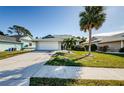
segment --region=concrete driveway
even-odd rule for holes
[[[13,86],[24,85],[28,85],[29,82],[29,78],[35,74],[48,59],[49,61],[49,59],[51,55],[51,53],[47,52],[32,52],[24,54],[23,54],[9,58],[1,60],[0,61],[0,86]]]

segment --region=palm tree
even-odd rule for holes
[[[79,16],[80,18],[80,27],[81,31],[87,32],[88,30],[89,34],[89,54],[88,55],[92,54],[91,53],[91,41],[92,33],[92,29],[96,29],[97,30],[101,27],[105,20],[106,16],[106,14],[104,12],[104,7],[102,6],[86,6],[85,9],[85,11],[81,12]]]
[[[63,40],[63,44],[64,48],[68,50],[69,54],[71,52],[69,51],[73,48],[72,47],[76,45],[77,40],[74,38],[68,38]]]

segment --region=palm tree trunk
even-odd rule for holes
[[[90,29],[89,31],[89,56],[91,53],[91,37],[92,33]]]

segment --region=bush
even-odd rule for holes
[[[99,50],[105,52],[107,51],[109,47],[106,45],[107,46],[100,47]]]
[[[72,49],[72,50],[81,51],[88,51],[89,47],[88,45],[83,46],[79,45],[75,45],[77,46],[73,46]],[[91,47],[91,51],[96,51],[97,49],[97,48],[96,44],[92,44]]]
[[[96,51],[97,49],[97,48],[96,44],[92,44],[91,47],[91,51]],[[87,45],[84,46],[87,51],[89,50],[89,46]]]
[[[55,57],[60,56],[64,56],[66,54],[62,52],[57,52],[52,56]]]
[[[91,47],[91,51],[96,51],[97,49],[97,45],[96,44],[92,44]]]
[[[72,47],[72,50],[81,51],[85,51],[86,50],[85,47],[84,47],[80,45],[75,45],[77,46]]]
[[[122,48],[121,49],[120,47],[119,52],[124,52],[124,47]]]

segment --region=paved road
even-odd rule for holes
[[[108,80],[124,80],[124,69],[107,68],[103,68],[87,67],[82,67],[66,66],[51,66],[45,65],[32,77],[47,77],[51,78],[49,77],[56,78],[62,78],[77,79],[93,79]]]
[[[50,58],[50,53],[44,52],[31,52],[29,53],[23,54],[13,57],[1,60],[0,61],[0,85],[3,86],[8,86],[12,85],[10,86],[14,85],[12,86],[19,85],[28,85],[29,81],[29,78],[35,74],[41,67],[44,63],[45,62]]]

